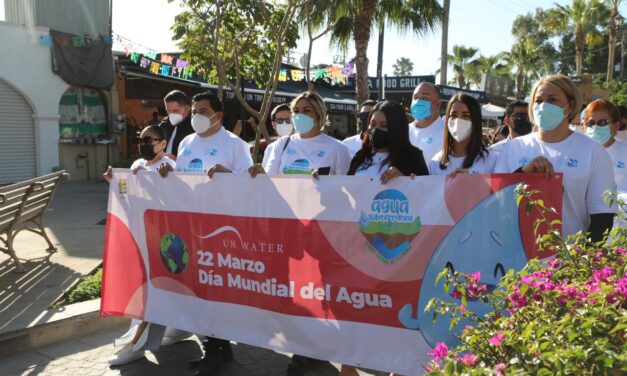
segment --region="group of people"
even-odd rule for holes
[[[572,131],[571,125],[580,115],[581,103],[577,88],[567,76],[553,75],[538,80],[531,93],[530,104],[516,100],[508,105],[503,120],[509,131],[505,140],[486,146],[483,136],[481,108],[476,99],[462,92],[449,100],[444,116],[440,116],[441,98],[438,86],[423,82],[414,90],[411,111],[414,121],[408,125],[405,109],[393,101],[367,101],[361,105],[357,118],[359,133],[340,142],[322,132],[327,118],[325,102],[316,92],[303,92],[290,103],[277,106],[271,113],[272,125],[280,137],[267,147],[261,164],[254,163],[246,143],[223,127],[223,109],[221,101],[209,92],[196,94],[189,103],[186,95],[179,91],[170,92],[164,99],[168,117],[158,126],[150,126],[141,131],[139,149],[141,156],[130,168],[135,172],[142,170],[156,171],[165,179],[171,171],[198,172],[212,177],[215,173],[249,174],[253,178],[260,174],[272,174],[348,175],[375,176],[384,184],[397,177],[427,175],[455,175],[465,173],[541,173],[549,177],[557,173],[563,173],[563,237],[579,232],[588,232],[592,240],[600,240],[615,220],[616,206],[610,207],[604,201],[605,191],[627,194],[627,144],[619,140],[627,134],[627,115],[607,100],[596,100],[588,105],[581,116],[583,132]],[[212,374],[225,362],[233,358],[229,341],[208,337],[203,343],[206,355],[194,363],[198,375]],[[112,364],[122,364],[141,357],[146,348],[137,345],[148,324],[142,323],[129,344],[112,359]],[[295,355],[288,369],[288,375],[300,375],[317,360]],[[342,366],[342,375],[357,375],[355,368]],[[109,180],[112,175],[109,169],[104,176]],[[162,336],[164,329],[157,327]]]

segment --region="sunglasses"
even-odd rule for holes
[[[359,112],[357,115],[359,119],[363,122],[367,121],[368,117],[370,113],[368,112]]]
[[[292,123],[291,119],[277,119],[274,121],[278,124],[290,124]]]
[[[586,124],[586,126],[590,127],[595,126],[605,127],[606,126],[611,123],[609,122],[611,121],[604,119],[597,121],[589,120]]]
[[[150,136],[145,136],[141,138],[139,138],[141,144],[150,144],[150,145],[154,143],[162,140],[161,138],[154,138]]]

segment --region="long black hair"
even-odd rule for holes
[[[472,125],[472,132],[470,136],[471,140],[466,149],[466,155],[461,168],[469,169],[477,159],[481,158],[485,159],[489,152],[483,143],[481,106],[475,98],[465,93],[459,93],[451,98],[447,106],[444,131],[444,139],[441,158],[439,164],[440,169],[446,169],[449,164],[449,156],[453,150],[454,140],[448,129],[448,124],[451,110],[454,103],[459,102],[464,103],[467,107],[469,111]]]
[[[371,112],[371,118],[377,110],[383,112],[386,118],[389,137],[389,156],[382,162],[382,166],[388,164],[399,169],[405,175],[409,175],[413,173],[417,175],[428,175],[428,171],[421,151],[410,143],[406,116],[405,111],[401,105],[396,102],[386,101],[377,103]],[[363,165],[368,166],[372,165],[372,158],[376,151],[371,147],[371,143],[364,139],[362,146],[353,159],[348,174],[353,176],[358,168]]]

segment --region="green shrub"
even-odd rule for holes
[[[541,249],[554,251],[556,255],[548,260],[531,260],[525,268],[518,273],[511,271],[502,280],[498,288],[489,293],[482,289],[478,273],[469,274],[442,272],[437,279],[445,278],[445,292],[461,296],[462,305],[432,298],[427,309],[434,310],[434,315],[452,315],[451,328],[462,320],[468,323],[459,338],[461,344],[450,351],[444,343],[439,343],[429,354],[435,359],[425,367],[430,375],[517,375],[521,374],[546,375],[623,375],[627,373],[627,273],[627,229],[623,227],[613,229],[608,239],[594,244],[579,233],[563,241],[554,223],[548,224],[546,214],[553,209],[544,208],[543,203],[533,199],[534,192],[519,190],[519,194],[527,198],[532,205],[527,207],[528,212],[534,208],[540,212],[540,221],[548,225],[548,233],[540,234],[538,242]],[[464,308],[468,297],[478,297],[495,310],[481,318]],[[624,203],[619,202],[621,211],[624,216]]]
[[[76,285],[77,286],[67,294],[66,299],[67,304],[71,304],[86,301],[93,300],[99,298],[101,294],[102,274],[102,268],[99,268],[94,274],[86,277]]]

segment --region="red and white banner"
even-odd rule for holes
[[[540,191],[546,205],[561,210],[561,176],[547,179],[539,175],[512,174],[494,175],[459,175],[454,178],[440,177],[398,178],[384,186],[373,178],[324,176],[317,181],[307,176],[245,176],[219,173],[211,179],[204,175],[171,174],[164,180],[155,173],[142,171],[133,176],[128,170],[115,170],[110,189],[106,233],[101,314],[137,318],[197,333],[367,368],[409,374],[422,374],[419,362],[428,363],[427,351],[438,341],[454,342],[446,318],[433,323],[431,314],[423,311],[430,298],[450,299],[435,282],[435,276],[445,268],[471,273],[481,271],[481,283],[493,287],[508,269],[521,269],[530,257],[537,257],[533,232],[533,217],[526,215],[524,201],[517,207],[514,190],[519,180]],[[486,310],[479,302],[468,301],[468,308],[480,312]]]

